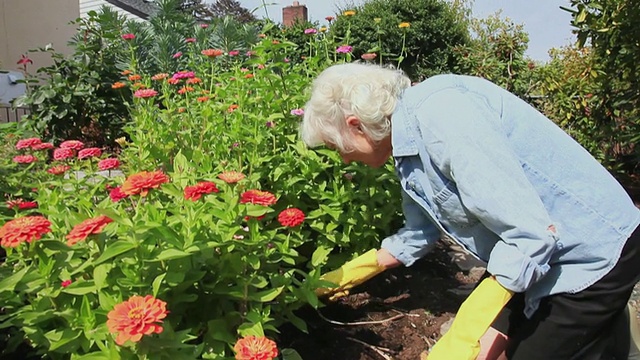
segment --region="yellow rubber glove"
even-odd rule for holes
[[[331,295],[330,298],[332,301],[349,294],[349,290],[355,286],[360,284],[370,279],[376,275],[384,271],[386,268],[378,264],[377,255],[377,250],[373,249],[364,254],[346,263],[338,269],[330,272],[321,276],[321,280],[337,284],[339,286],[332,288],[319,288],[315,290],[317,296]]]
[[[479,341],[501,311],[514,294],[500,285],[493,276],[483,280],[462,304],[449,331],[436,343],[428,355],[428,360],[475,360],[480,352],[480,346]]]

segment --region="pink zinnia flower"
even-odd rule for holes
[[[200,27],[204,29],[208,28],[209,26],[210,25],[206,24],[202,23],[204,24],[200,24]]]
[[[33,64],[33,61],[29,58],[23,54],[22,54],[20,59],[17,62],[18,65],[25,65],[25,68],[27,64]]]
[[[62,142],[59,147],[63,149],[67,149],[78,150],[84,148],[84,144],[80,141],[76,140],[69,140]]]
[[[182,52],[178,52],[176,53],[172,56],[175,60],[176,59],[182,56],[183,54]]]
[[[237,50],[231,50],[233,51],[229,51],[228,54],[230,56],[237,56],[241,53]]]
[[[178,80],[182,79],[186,79],[195,77],[195,73],[192,71],[179,71],[172,76],[172,79],[176,79]]]
[[[297,108],[299,109],[292,109],[290,113],[292,114],[290,115],[300,116],[304,115],[304,110],[301,108]]]
[[[35,150],[44,150],[53,149],[54,147],[55,146],[51,143],[42,143],[32,146],[32,149]]]
[[[353,47],[348,45],[341,45],[343,46],[339,46],[336,50],[337,53],[348,53],[352,52]]]
[[[194,43],[196,42],[196,38],[186,38],[185,41],[187,43]]]
[[[54,160],[58,161],[63,160],[74,157],[74,152],[72,149],[64,148],[57,148],[59,149],[55,149],[53,154]]]
[[[65,280],[61,282],[61,286],[64,288],[69,287],[67,286],[71,285],[72,281],[70,280]]]
[[[134,97],[141,98],[150,98],[155,96],[158,95],[158,92],[153,89],[141,89],[134,92]]]
[[[128,41],[135,39],[135,35],[131,33],[129,33],[121,35],[122,39]]]
[[[32,148],[32,147],[41,143],[41,139],[37,138],[26,138],[28,139],[23,139],[19,140],[16,144],[16,149],[19,150],[28,148]]]
[[[94,148],[88,148],[80,150],[78,154],[78,159],[84,159],[94,157],[98,157],[102,154],[101,149],[93,147]]]
[[[31,155],[18,155],[13,158],[13,161],[20,164],[29,164],[34,162],[38,160],[37,159],[35,156]]]
[[[119,168],[120,164],[119,160],[115,158],[107,158],[107,159],[100,160],[98,164],[98,168],[101,170],[109,170]]]
[[[318,33],[316,32],[318,31],[314,28],[309,28],[304,30],[304,34],[311,35]]]

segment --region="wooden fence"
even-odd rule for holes
[[[21,120],[22,116],[29,114],[30,110],[27,108],[13,108],[9,106],[5,105],[0,105],[0,123],[12,122],[16,122]]]

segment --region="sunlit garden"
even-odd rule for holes
[[[639,150],[637,37],[639,14],[637,8],[616,14],[598,11],[610,3],[574,0],[573,19],[581,44],[552,51],[552,60],[542,64],[524,57],[528,39],[522,27],[499,15],[484,19],[472,19],[465,3],[430,0],[373,1],[337,14],[327,14],[327,25],[301,22],[289,28],[266,20],[245,24],[230,16],[203,23],[187,13],[175,11],[175,0],[162,0],[159,13],[147,22],[127,21],[106,9],[77,22],[77,34],[71,41],[75,54],[63,56],[50,47],[33,50],[52,54],[53,66],[41,68],[25,54],[21,60],[29,91],[14,103],[32,110],[20,122],[0,124],[0,190],[4,197],[0,220],[0,358],[96,360],[103,359],[301,359],[300,349],[285,346],[280,331],[284,325],[310,332],[301,310],[325,307],[313,290],[330,285],[319,275],[372,248],[402,225],[399,190],[392,163],[379,170],[342,162],[338,153],[327,148],[307,149],[297,136],[311,80],[330,64],[358,61],[404,69],[416,83],[434,74],[450,72],[482,76],[514,92],[543,111],[629,185],[636,176]],[[620,56],[610,57],[613,48]]]

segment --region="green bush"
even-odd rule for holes
[[[467,44],[469,38],[466,20],[459,6],[440,0],[401,0],[395,1],[373,0],[354,8],[355,14],[351,16],[338,15],[330,30],[337,42],[353,46],[354,57],[358,60],[363,53],[378,53],[378,62],[400,64],[400,66],[413,80],[418,81],[435,74],[453,71],[456,64],[456,58],[453,51],[454,47]],[[402,23],[409,23],[410,27],[404,28],[398,27]]]

